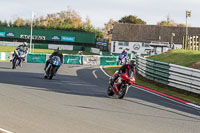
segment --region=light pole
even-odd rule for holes
[[[175,33],[172,33],[171,36],[171,44],[170,48],[174,47],[173,46],[173,38],[175,35]]]
[[[187,11],[186,9],[186,38],[188,34],[188,27],[187,24],[188,26],[187,21],[188,17],[191,17],[191,11]]]

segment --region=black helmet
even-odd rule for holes
[[[129,64],[132,69],[133,69],[135,65],[135,61],[134,60],[130,60]]]

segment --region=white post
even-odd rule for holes
[[[188,30],[187,21],[188,15],[188,11],[186,9],[186,37],[188,34]]]
[[[32,41],[32,35],[33,27],[33,23],[34,13],[32,12],[31,25],[31,30],[30,43],[30,52],[31,54]]]

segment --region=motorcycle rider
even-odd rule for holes
[[[50,55],[48,60],[46,62],[44,70],[46,70],[46,69],[50,62],[52,57],[55,56],[61,57],[60,58],[62,64],[63,62],[63,56],[62,51],[62,47],[58,47],[55,52],[54,52]],[[57,71],[59,69],[58,67]]]
[[[121,74],[126,73],[127,71],[129,78],[130,78],[135,75],[135,61],[133,60],[131,60],[129,64],[126,64],[121,67],[116,75],[113,79],[111,84],[113,87],[113,85],[115,81],[120,75]]]
[[[23,51],[25,53],[25,57],[27,56],[28,51],[28,47],[27,42],[23,42],[23,44],[19,45],[14,51],[13,56],[12,54],[12,59],[9,61],[11,62],[16,54],[17,54],[18,51]],[[25,59],[24,57],[24,60],[22,61],[25,61]]]
[[[123,49],[122,53],[120,54],[124,56],[124,59],[125,57],[128,58],[128,53],[126,49]]]
[[[127,64],[129,58],[128,53],[126,50],[127,49],[123,49],[123,50],[119,57],[118,65],[120,65]]]

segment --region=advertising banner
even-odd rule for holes
[[[45,40],[45,36],[39,36],[33,35],[32,38],[34,40]],[[23,39],[30,39],[32,37],[29,35],[20,35],[20,38]]]
[[[75,41],[75,37],[62,36],[61,37],[61,41],[76,42]]]
[[[62,40],[61,39],[61,37],[59,36],[53,36],[52,35],[51,40],[58,41]]]
[[[15,33],[11,32],[6,32],[6,37],[14,38],[16,36]]]
[[[81,55],[65,55],[64,58],[64,63],[67,64],[83,64],[82,61],[83,56]]]
[[[84,55],[83,58],[83,64],[86,65],[100,65],[100,56],[88,55]]]
[[[107,42],[103,42],[97,41],[96,44],[98,46],[107,46],[108,45]]]
[[[0,32],[0,37],[5,37],[5,32]]]
[[[102,66],[103,65],[117,65],[118,60],[118,56],[101,56],[100,61]]]
[[[42,53],[31,53],[27,55],[27,62],[34,63],[45,63],[46,59],[46,54]]]

